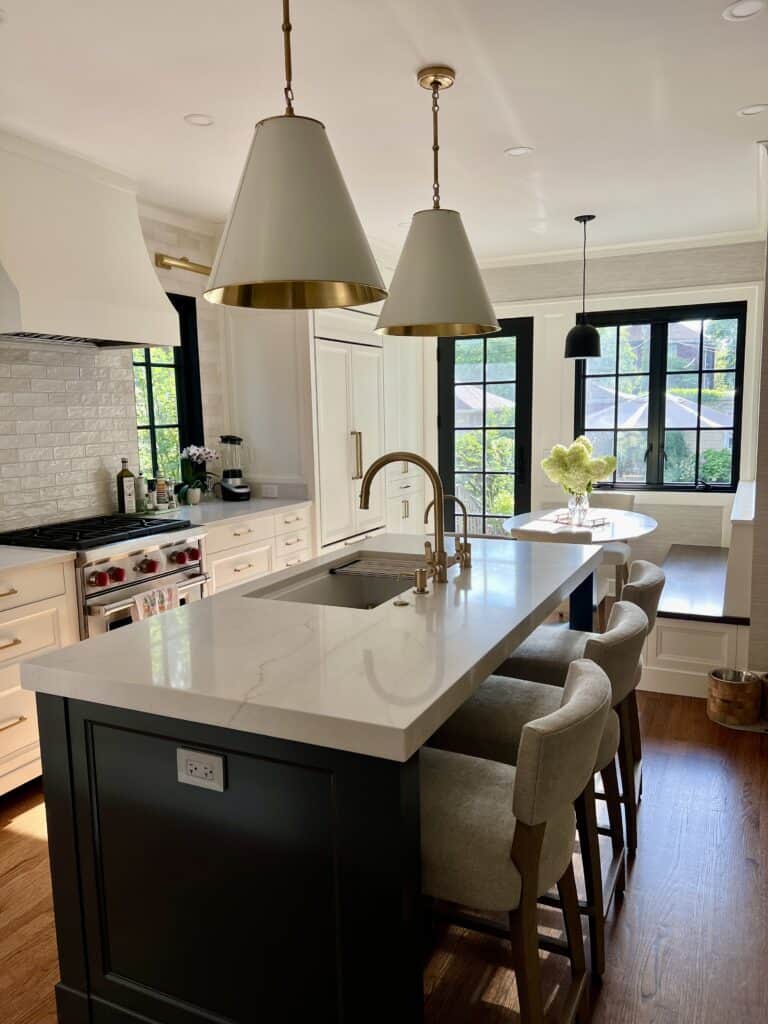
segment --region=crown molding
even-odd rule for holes
[[[760,242],[765,242],[765,234],[763,230],[757,228],[745,231],[655,240],[641,243],[588,247],[588,259],[592,260],[649,253],[713,247]],[[582,251],[580,247],[574,249],[512,255],[478,260],[479,266],[484,269],[542,264],[558,262],[581,261]]]
[[[185,212],[157,205],[138,198],[138,204],[139,216],[158,221],[179,228],[199,233],[213,239],[218,240],[224,228],[224,222],[218,222],[199,217]]]

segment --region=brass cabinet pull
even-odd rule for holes
[[[245,530],[237,531],[233,531],[233,536],[237,537],[253,533],[254,532],[252,528],[248,528]]]
[[[292,546],[300,542],[302,538],[298,537],[291,540],[285,540],[284,542],[285,546]]]
[[[247,565],[238,567],[234,567],[233,570],[235,573],[239,573],[243,571],[254,568],[253,563],[248,563]]]
[[[405,473],[404,474],[409,472],[409,463],[405,460],[402,464],[402,473]]]
[[[0,725],[0,732],[8,730],[27,721],[27,717],[22,715],[17,717],[14,719],[9,719],[4,722]]]
[[[297,515],[292,518],[284,518],[283,522],[286,526],[292,523],[301,522],[301,516]]]
[[[405,499],[406,510],[406,514],[405,518],[409,518],[410,516],[410,507],[409,500]]]
[[[18,638],[14,638],[8,642],[4,643],[0,643],[0,650],[4,650],[21,644],[22,640]]]
[[[301,564],[302,560],[301,557],[290,561],[286,561],[285,567],[292,567],[296,565]]]
[[[363,478],[363,462],[362,439],[362,432],[354,430],[350,432],[355,442],[355,471],[352,479],[357,480]]]
[[[401,484],[400,487],[401,490],[408,489],[410,489],[412,485],[408,484]]]
[[[18,594],[18,590],[14,587],[10,587],[9,589],[0,593],[0,599],[3,598],[13,596]]]

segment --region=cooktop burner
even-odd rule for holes
[[[73,550],[86,550],[117,542],[185,529],[190,527],[188,520],[173,518],[163,519],[134,516],[108,515],[21,529],[0,534],[0,545],[4,545]]]

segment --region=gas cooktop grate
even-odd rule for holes
[[[76,550],[92,548],[112,543],[186,529],[190,526],[188,520],[172,518],[161,520],[137,516],[107,515],[10,531],[0,534],[0,545]]]

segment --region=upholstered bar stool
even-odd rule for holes
[[[635,851],[637,840],[637,813],[642,793],[642,747],[636,691],[642,676],[643,664],[641,657],[635,683],[623,706],[618,709],[621,725],[622,740],[626,736],[626,742],[620,742],[619,761],[622,784],[622,801],[625,806],[625,815],[627,819],[627,840],[629,849]],[[627,582],[622,593],[623,600],[633,603],[643,610],[648,621],[647,634],[651,633],[655,625],[659,603],[665,583],[665,574],[657,565],[643,560],[636,560],[632,564]]]
[[[621,599],[623,586],[628,578],[631,555],[631,549],[628,543],[621,541],[613,541],[602,545],[603,553],[603,567],[610,569],[613,566],[615,579],[615,595],[617,601]],[[598,488],[590,494],[590,505],[595,508],[607,508],[633,512],[635,504],[635,495],[622,492],[617,492]]]
[[[420,753],[422,872],[424,894],[451,905],[447,918],[464,926],[511,940],[522,1022],[540,1024],[544,1020],[539,968],[539,948],[570,956],[572,980],[563,1017],[564,1022],[584,1021],[587,974],[572,859],[576,827],[574,804],[591,778],[611,701],[611,686],[604,672],[593,663],[580,659],[570,666],[558,709],[523,725],[519,737],[516,766],[425,746]],[[559,890],[567,939],[565,947],[538,935],[537,902],[555,884]],[[483,912],[507,912],[508,930],[462,908]]]
[[[550,626],[552,634],[566,633],[574,641],[573,658],[547,669],[556,685],[545,684],[542,671],[536,682],[526,679],[522,670],[519,677],[511,678],[507,673],[514,658],[504,663],[504,674],[495,674],[481,684],[477,691],[431,738],[429,745],[510,764],[515,764],[521,734],[526,722],[552,710],[561,700],[561,687],[573,660],[582,656],[595,662],[606,671],[612,687],[612,703],[620,703],[633,683],[645,635],[646,616],[637,608],[619,601],[612,610],[608,630],[601,634],[587,634]],[[616,766],[620,737],[620,721],[613,709],[607,719],[592,774],[575,804],[577,813],[587,899],[580,909],[589,919],[592,971],[597,974],[603,974],[605,963],[605,915],[615,892],[623,892],[625,873],[624,839]],[[595,773],[600,773],[608,810],[612,857],[603,883],[593,780]]]

